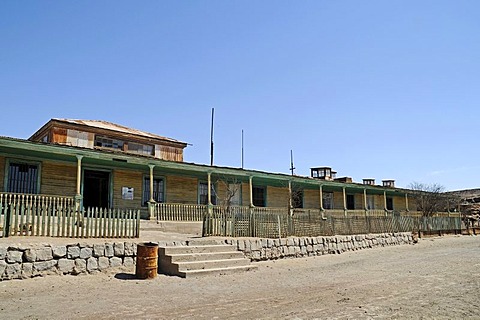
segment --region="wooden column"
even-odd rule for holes
[[[155,210],[154,190],[154,169],[155,165],[151,164],[149,164],[149,178],[150,194],[150,198],[148,202],[149,218],[150,220],[154,220],[156,219]]]
[[[289,201],[288,204],[290,210],[292,207],[292,184],[290,180],[289,179],[288,184],[289,197]]]
[[[343,197],[343,203],[344,215],[347,216],[347,212],[346,197],[346,189],[347,188],[343,187],[343,193],[342,191]]]
[[[82,160],[83,156],[81,155],[77,155],[77,172],[76,191],[76,196],[81,196],[81,178],[82,170],[81,172],[82,166]]]
[[[367,200],[367,192],[366,188],[364,188],[363,197],[364,201],[364,205],[365,215],[368,216],[368,212],[369,210]]]
[[[149,174],[150,192],[150,202],[154,202],[154,182],[153,183],[154,177],[154,169],[155,165],[150,164],[149,167]]]
[[[409,207],[408,194],[405,194],[405,199],[406,207],[406,211],[409,212]]]
[[[324,210],[323,205],[323,188],[321,184],[319,187],[319,199],[320,209],[323,211]]]
[[[211,174],[209,171],[208,176],[207,184],[208,186],[208,205],[210,206],[212,205],[211,198],[212,194],[211,193]]]
[[[253,202],[253,178],[251,175],[249,178],[249,185],[250,201],[250,207],[254,207]]]
[[[384,206],[385,216],[388,216],[387,203],[386,191],[384,191]]]

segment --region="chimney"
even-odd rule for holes
[[[395,180],[387,179],[389,180],[382,180],[383,186],[384,187],[391,188],[395,188]]]
[[[364,178],[366,179],[363,179],[363,184],[366,185],[375,185],[375,179],[368,178]]]

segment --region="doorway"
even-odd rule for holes
[[[83,204],[84,208],[90,208],[94,207],[103,208],[109,208],[110,180],[110,172],[104,171],[84,170],[83,200]]]

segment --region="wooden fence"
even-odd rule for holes
[[[140,214],[139,210],[130,210],[91,208],[84,210],[77,210],[74,198],[70,197],[0,193],[0,237],[17,236],[71,237],[80,238],[131,238],[139,236],[139,230]]]
[[[210,236],[255,237],[276,238],[294,236],[320,236],[349,235],[375,233],[414,232],[459,232],[463,226],[460,217],[427,217],[394,215],[394,214],[379,216],[356,215],[348,216],[323,214],[317,210],[308,210],[290,215],[287,210],[279,210],[275,212],[264,213],[253,208],[247,212],[243,211],[230,210],[226,212],[217,211],[206,215],[204,221],[203,236]]]

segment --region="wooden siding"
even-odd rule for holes
[[[250,206],[251,201],[250,192],[250,187],[249,183],[242,183],[242,205],[245,206]]]
[[[393,199],[393,209],[397,211],[405,211],[406,209],[406,204],[405,197],[403,196],[401,197],[392,197]]]
[[[0,192],[4,192],[6,190],[4,190],[5,172],[5,165],[6,161],[5,157],[1,157],[0,155]]]
[[[75,196],[76,192],[77,170],[76,165],[65,164],[61,163],[43,161],[41,167],[41,186],[40,193],[48,195],[71,196]]]
[[[309,209],[319,209],[320,207],[320,191],[318,190],[311,190],[307,189],[309,190],[304,190],[304,208]]]
[[[113,207],[116,208],[142,209],[142,205],[143,185],[142,181],[144,173],[136,171],[118,170],[114,170],[113,175]],[[134,196],[133,200],[128,200],[122,199],[122,187],[129,187],[134,188]],[[143,207],[144,210],[147,207]]]
[[[198,203],[198,179],[178,176],[167,176],[166,179],[166,202],[173,203],[195,204]]]
[[[67,140],[67,129],[55,127],[55,128],[52,129],[52,143],[66,144]]]
[[[272,187],[267,187],[266,190],[267,192],[266,203],[268,207],[287,207],[288,209],[289,201],[289,192],[288,188]]]
[[[156,144],[158,145],[155,145],[155,157],[158,158],[165,160],[172,161],[183,162],[183,149],[170,146],[166,146],[160,145]]]

